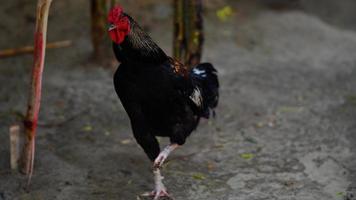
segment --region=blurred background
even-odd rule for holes
[[[245,199],[283,199],[316,200],[355,199],[356,175],[356,0],[205,0],[204,4],[204,28],[205,38],[202,60],[213,63],[218,68],[221,85],[221,95],[216,119],[203,122],[184,147],[173,154],[162,174],[170,175],[165,180],[176,199],[226,200]],[[9,171],[9,147],[8,130],[10,125],[21,121],[21,113],[25,113],[33,58],[32,54],[18,55],[0,59],[0,200],[19,199],[136,199],[136,195],[151,189],[150,163],[133,138],[127,116],[115,93],[112,81],[112,75],[118,64],[113,58],[109,38],[105,37],[105,52],[100,58],[100,62],[93,57],[90,21],[90,0],[53,0],[48,23],[48,42],[70,40],[71,46],[47,50],[43,81],[43,91],[39,123],[35,169],[30,194],[23,189],[25,177]],[[173,35],[173,12],[172,1],[154,0],[119,0],[122,6],[153,38],[168,54],[172,55]],[[0,8],[0,50],[33,45],[36,3],[28,0],[2,1]]]

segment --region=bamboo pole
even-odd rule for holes
[[[202,0],[174,0],[174,36],[173,47],[174,57],[178,59],[190,67],[197,65],[200,61],[202,53],[202,49],[204,40],[203,23],[203,18],[202,14],[203,10],[202,5]]]
[[[15,48],[0,50],[0,58],[3,58],[15,56],[25,54],[33,53],[34,51],[34,46],[25,46],[23,47]],[[67,47],[71,45],[73,43],[69,40],[63,40],[65,41],[60,41],[49,43],[46,45],[46,49],[50,49]]]
[[[28,186],[30,183],[33,172],[34,163],[35,147],[35,140],[38,118],[40,106],[41,95],[42,79],[42,74],[44,66],[45,54],[46,39],[47,31],[47,26],[49,10],[52,0],[38,0],[37,4],[36,19],[35,37],[34,46],[34,61],[32,71],[32,75],[30,93],[28,104],[27,112],[24,124],[25,130],[25,142],[21,159],[21,171],[28,175]]]

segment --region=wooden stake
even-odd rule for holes
[[[41,95],[42,79],[42,75],[44,66],[45,54],[46,39],[47,31],[47,26],[49,10],[52,0],[38,0],[37,6],[36,17],[35,39],[34,46],[34,61],[32,71],[32,77],[31,82],[30,93],[26,117],[24,124],[25,130],[25,142],[21,159],[21,171],[28,175],[28,186],[29,186],[33,172],[34,163],[35,147],[35,140],[38,118],[40,106]]]
[[[32,46],[24,46],[24,47],[1,50],[0,51],[0,58],[3,58],[15,56],[25,54],[33,53],[34,51],[34,47]],[[61,41],[49,43],[46,45],[46,49],[59,48],[67,47],[71,45],[73,43],[69,40],[63,40],[65,41]]]
[[[202,0],[174,0],[174,36],[173,47],[174,57],[187,65],[187,66],[192,67],[199,64],[201,58],[204,39],[203,25],[202,6]]]
[[[18,164],[20,156],[21,137],[20,132],[20,126],[18,125],[12,125],[9,130],[10,142],[10,165],[12,170],[18,170]]]
[[[189,66],[193,67],[194,66],[200,63],[201,58],[202,54],[204,38],[203,27],[203,5],[202,0],[191,0],[189,6],[189,12],[188,12],[190,20],[188,22],[189,31],[187,31],[188,45],[187,43],[188,48],[187,52],[188,52],[186,56],[188,61]]]

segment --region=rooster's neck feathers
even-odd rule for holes
[[[126,37],[124,41],[120,45],[114,44],[114,50],[116,55],[120,62],[144,62],[157,63],[161,63],[165,62],[168,58],[164,52],[152,39],[131,17],[127,15],[128,19],[129,17],[131,31]]]

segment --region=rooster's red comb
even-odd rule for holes
[[[120,17],[120,16],[123,12],[123,10],[121,6],[119,5],[117,5],[113,7],[110,11],[108,17],[108,22],[114,24],[119,21]]]

